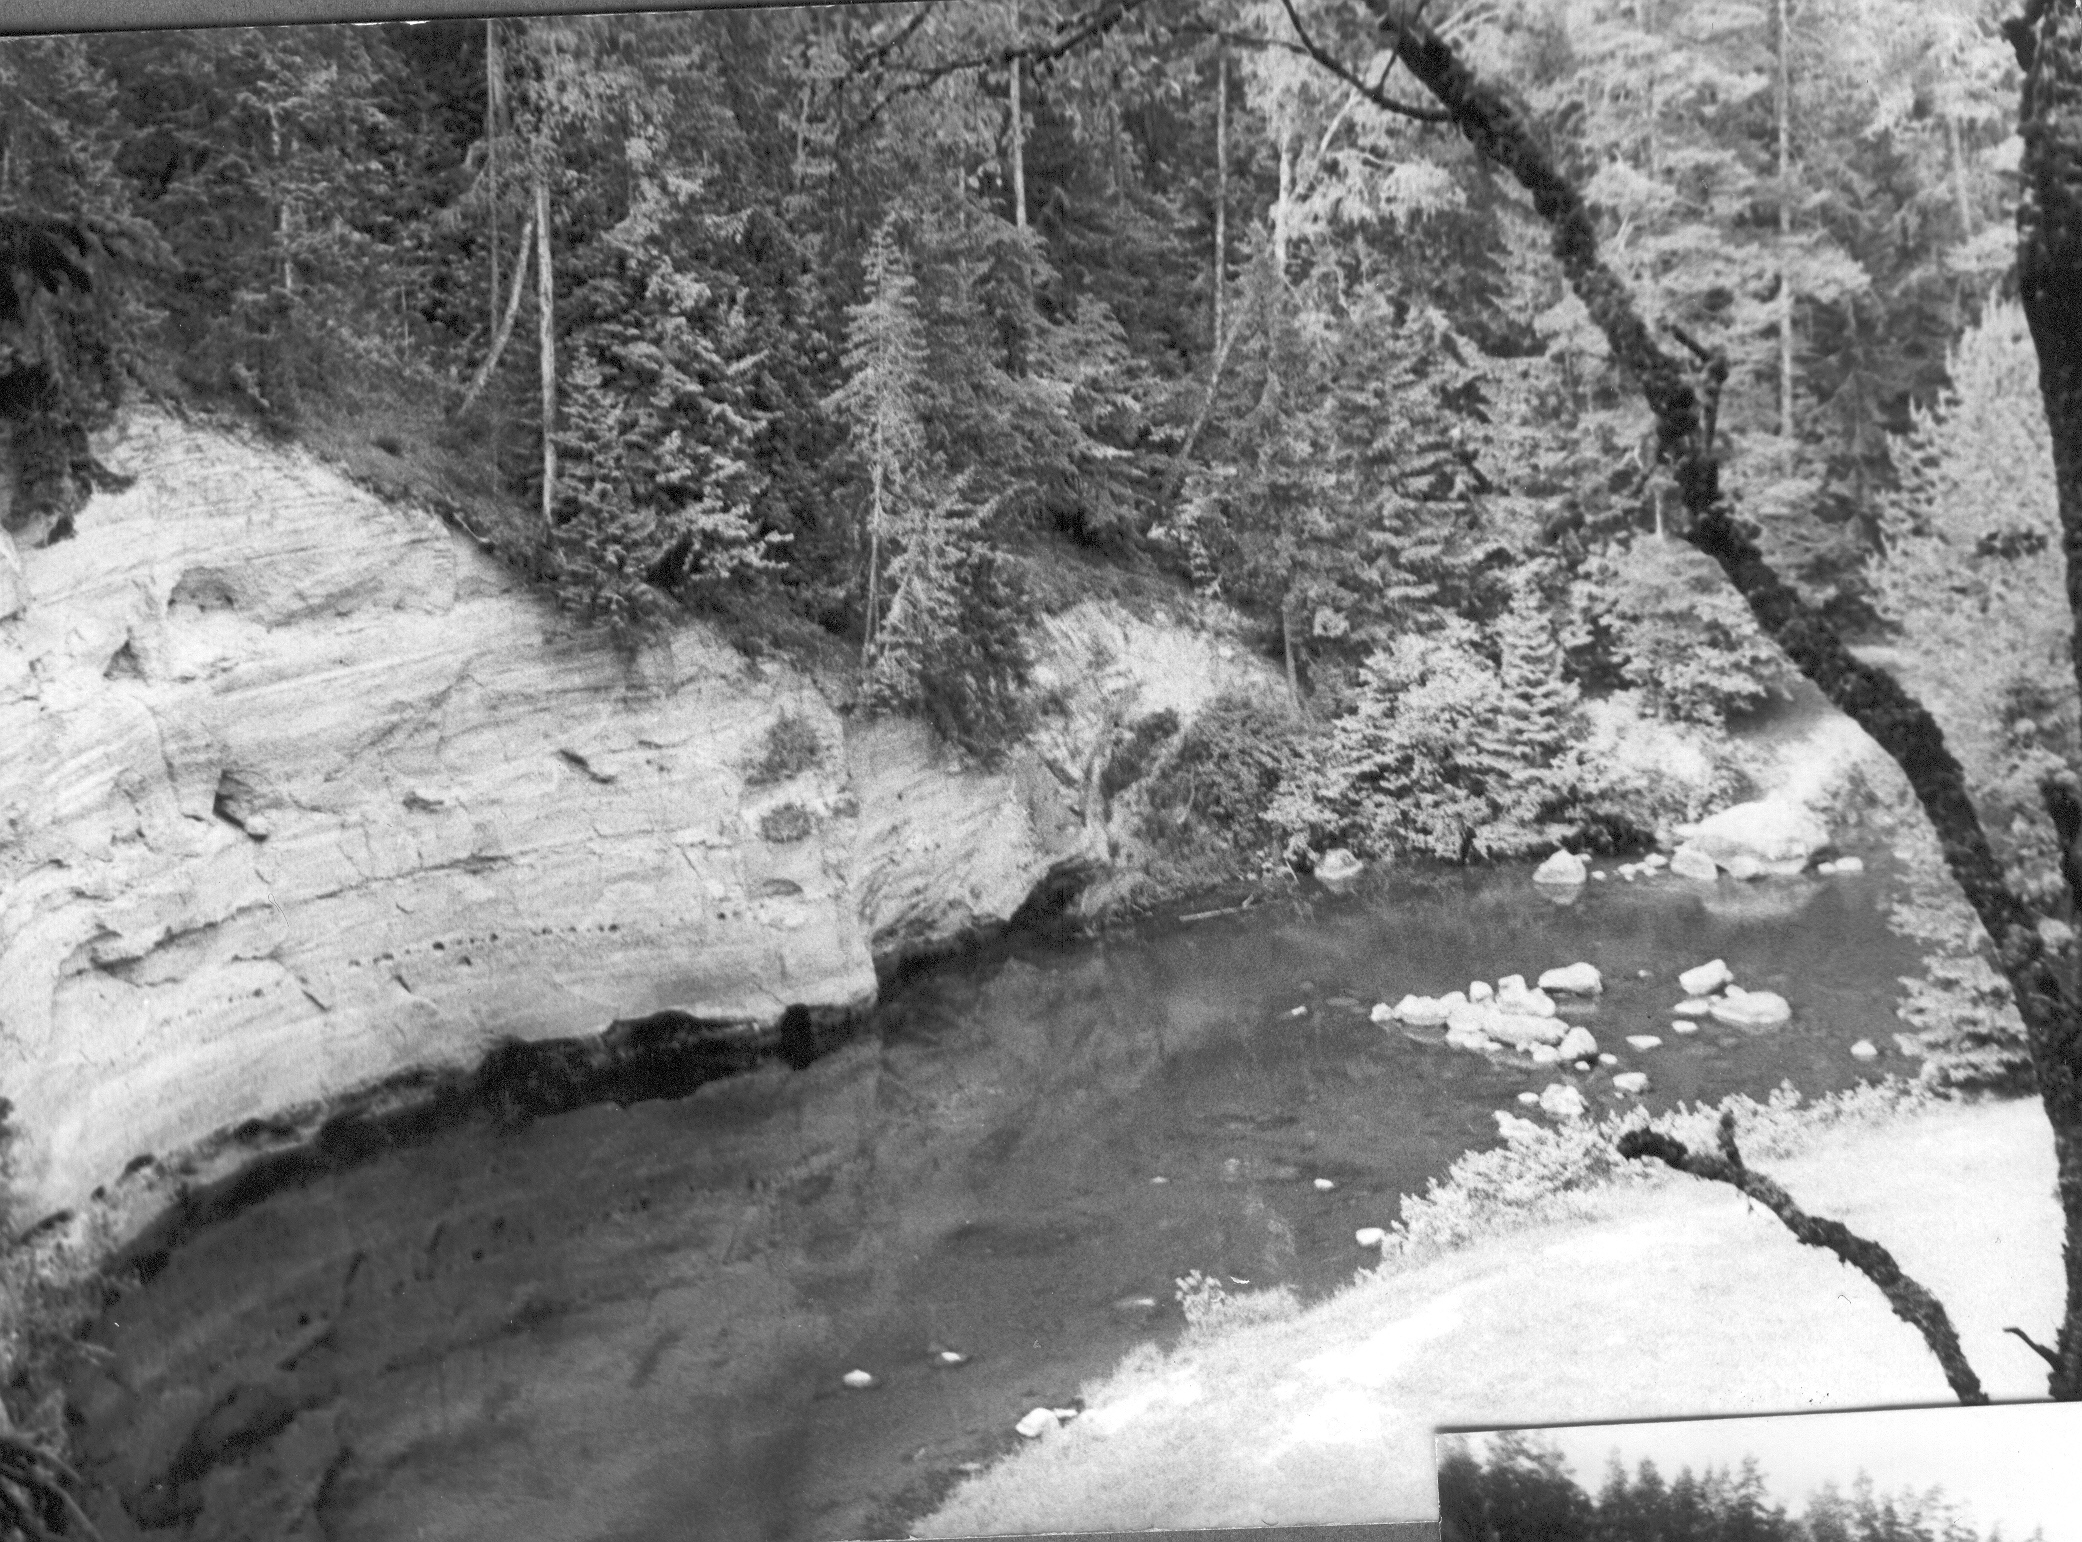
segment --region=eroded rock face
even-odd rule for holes
[[[567,628],[540,599],[430,515],[382,503],[316,463],[141,415],[103,455],[138,481],[80,512],[75,539],[21,554],[26,601],[0,623],[0,1085],[15,1106],[17,1178],[31,1206],[72,1207],[140,1155],[172,1152],[241,1121],[327,1101],[410,1068],[473,1064],[496,1039],[582,1035],[663,1010],[726,1021],[772,1023],[790,1003],[847,1011],[873,1000],[874,957],[1007,919],[1049,873],[1105,860],[1105,830],[1031,749],[989,776],[950,764],[914,724],[847,725],[804,675],[748,660],[697,628],[630,662]],[[825,750],[814,765],[764,786],[747,777],[782,710],[811,724]]]

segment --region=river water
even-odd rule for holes
[[[1494,1112],[1556,1076],[1430,1045],[1367,1021],[1372,1003],[1587,959],[1609,983],[1585,1021],[1622,1064],[1577,1081],[1596,1106],[1618,1106],[1611,1070],[1646,1069],[1650,1106],[1793,1084],[1820,1093],[1905,1064],[1891,1053],[1897,983],[1916,958],[1883,924],[1884,866],[1865,875],[1702,888],[1681,880],[1593,884],[1566,904],[1530,886],[1525,869],[1401,878],[1358,900],[1290,903],[1066,943],[1008,940],[895,985],[867,1029],[803,1070],[775,1063],[675,1100],[590,1108],[512,1128],[477,1122],[276,1194],[202,1231],[111,1306],[91,1336],[109,1352],[73,1379],[77,1443],[109,1537],[386,1539],[827,1538],[896,1535],[972,1465],[1017,1443],[1010,1424],[1036,1403],[1061,1405],[1140,1342],[1166,1342],[1181,1323],[1172,1283],[1191,1269],[1318,1298],[1368,1262],[1353,1230],[1387,1223],[1462,1151],[1495,1143]],[[1668,1033],[1678,970],[1724,956],[1743,985],[1786,994],[1795,1019],[1772,1033]],[[1869,1069],[1848,1053],[1861,1037],[1891,1051]],[[1636,1054],[1624,1034],[1661,1032],[1663,1047]]]

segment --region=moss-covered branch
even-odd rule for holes
[[[1883,1294],[1896,1315],[1917,1329],[1941,1365],[1949,1385],[1961,1404],[1987,1404],[1990,1400],[1964,1354],[1959,1338],[1942,1303],[1926,1288],[1906,1274],[1886,1248],[1849,1230],[1841,1221],[1807,1214],[1778,1183],[1746,1167],[1735,1142],[1733,1115],[1724,1113],[1719,1128],[1719,1155],[1689,1150],[1682,1142],[1649,1128],[1629,1131],[1618,1142],[1619,1153],[1628,1159],[1652,1158],[1700,1179],[1728,1184],[1773,1212],[1802,1244],[1827,1250],[1865,1275]]]
[[[1410,0],[1365,0],[1402,64],[1428,89],[1479,153],[1515,177],[1553,232],[1553,251],[1571,287],[1652,409],[1661,457],[1673,470],[1687,516],[1686,537],[1715,560],[1792,662],[1902,766],[1939,839],[1948,867],[1991,938],[2025,1021],[2032,1062],[2054,1136],[2066,1233],[2067,1302],[2050,1388],[2055,1398],[2082,1399],[2082,1013],[2067,969],[2048,949],[2033,911],[2008,883],[1968,795],[1964,775],[1931,714],[1889,675],[1856,659],[1833,630],[1770,566],[1723,496],[1705,414],[1686,369],[1660,347],[1622,282],[1600,257],[1595,225],[1581,192],[1560,170],[1518,103],[1475,75]],[[2022,105],[2025,195],[2020,210],[2020,273],[2054,439],[2072,608],[2082,614],[2082,0],[2029,0],[2026,16],[2010,30],[2027,73]],[[2082,638],[2077,638],[2076,669],[2082,680]]]

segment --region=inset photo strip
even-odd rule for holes
[[[1435,1433],[1959,1404],[1910,1468],[1827,1419],[1665,1450],[1562,1433],[1470,1440],[1449,1468],[1456,1542],[1505,1542],[1511,1493],[1626,1542],[1676,1542],[1665,1500],[1730,1517],[1716,1542],[2064,1542],[2061,1514],[1986,1489],[2004,1430],[2067,1427],[1981,1405],[2082,1399],[2082,1235],[2082,111],[2082,0],[924,0],[727,7],[612,0],[0,0],[0,1542],[796,1542],[1355,1526],[1350,1542],[1429,1542],[1442,1526]]]
[[[1438,1440],[1441,1542],[1938,1542],[2082,1542],[2082,1510],[2075,1492],[2075,1454],[2082,1441],[2082,1409],[2069,1404],[2036,1403],[1442,1433]]]

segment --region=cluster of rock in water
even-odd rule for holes
[[[1538,1066],[1570,1064],[1581,1070],[1617,1063],[1617,1056],[1603,1052],[1590,1028],[1565,1020],[1558,995],[1574,1004],[1594,1001],[1604,990],[1601,972],[1587,961],[1547,970],[1530,988],[1522,975],[1509,975],[1492,984],[1480,981],[1437,998],[1407,994],[1394,1006],[1383,1003],[1373,1008],[1372,1021],[1422,1028],[1445,1027],[1444,1043],[1453,1048],[1490,1055],[1519,1054]],[[1751,1030],[1777,1027],[1791,1018],[1790,1003],[1775,991],[1749,991],[1735,984],[1725,961],[1716,959],[1678,976],[1686,998],[1674,1007],[1671,1031],[1682,1036],[1695,1032],[1701,1018]],[[1582,1113],[1582,1097],[1574,1089],[1560,1083],[1526,1101],[1539,1101],[1552,1113]],[[1644,1072],[1621,1072],[1612,1078],[1617,1090],[1637,1094],[1647,1087]],[[1657,1048],[1664,1042],[1658,1034],[1627,1035],[1628,1046],[1641,1053]]]
[[[1621,863],[1613,870],[1623,882],[1668,875],[1706,883],[1716,883],[1723,872],[1737,881],[1794,876],[1811,870],[1824,876],[1862,871],[1862,861],[1854,856],[1815,861],[1816,855],[1827,849],[1828,833],[1811,810],[1786,801],[1769,799],[1736,805],[1680,831],[1681,838],[1669,854],[1653,853],[1637,862]],[[1592,868],[1585,858],[1565,849],[1555,852],[1535,872],[1533,882],[1562,888],[1608,879],[1607,870]]]

